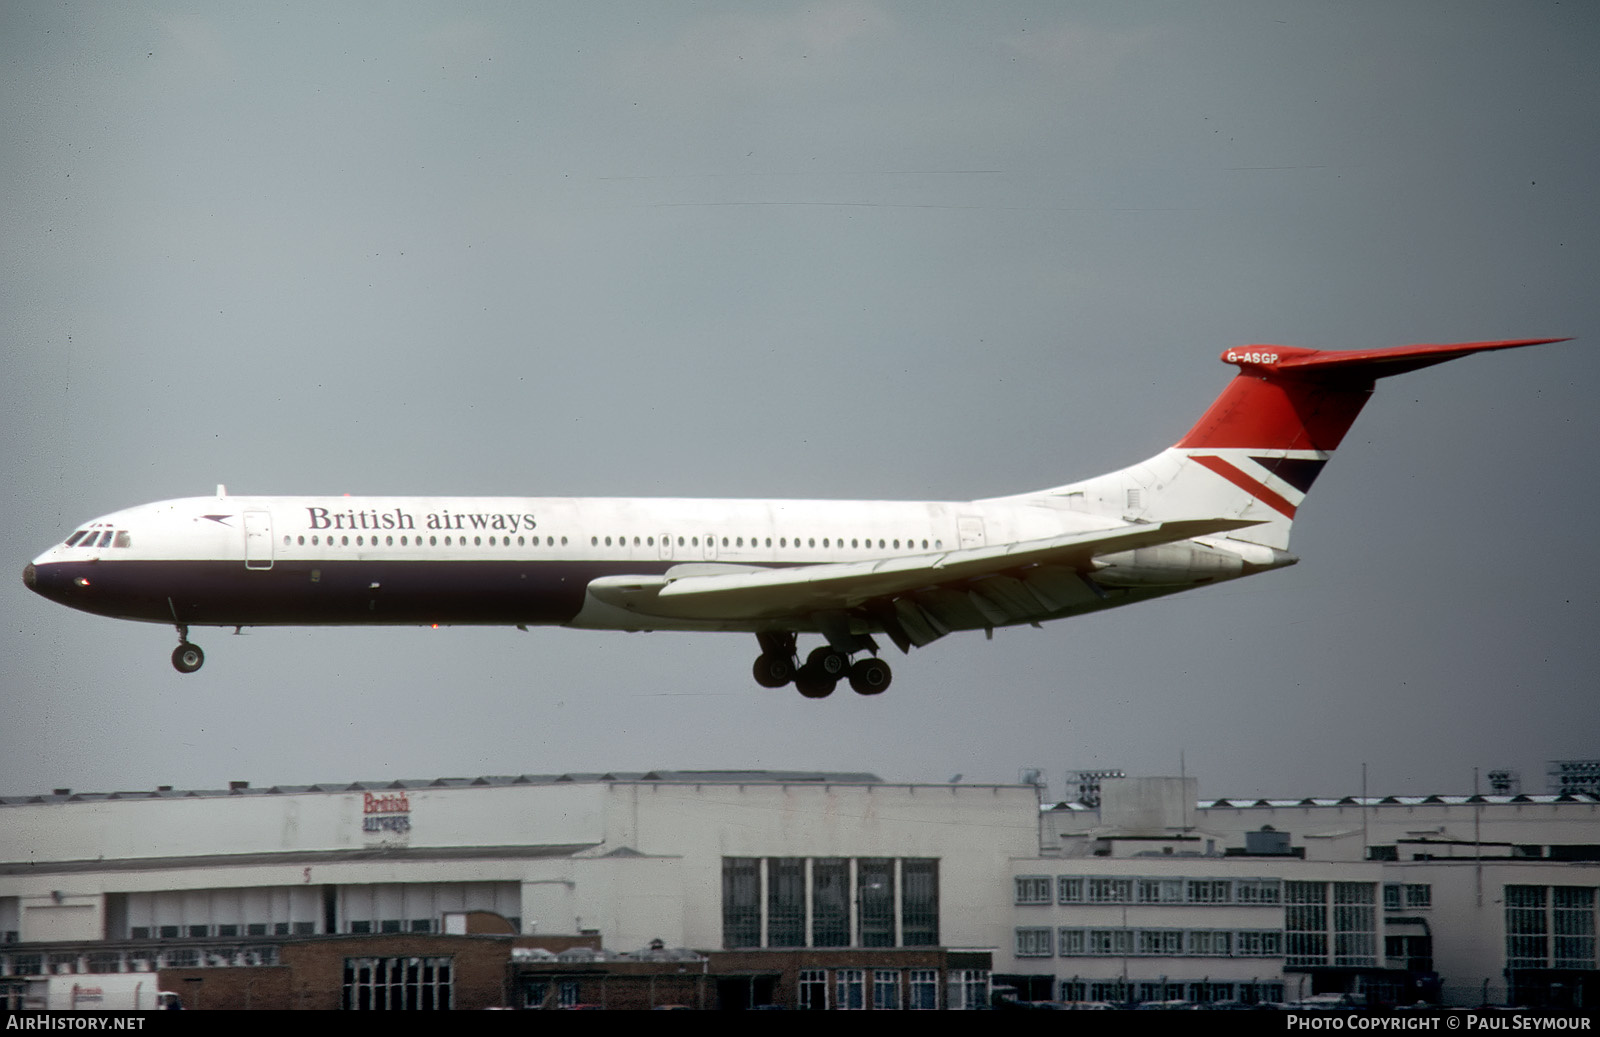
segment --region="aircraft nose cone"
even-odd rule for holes
[[[31,563],[26,565],[23,571],[23,581],[26,587],[31,590],[35,590],[37,583],[37,576],[35,566]]]

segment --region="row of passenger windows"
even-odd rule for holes
[[[324,537],[317,535],[292,537],[288,534],[283,537],[283,546],[305,546],[308,542],[312,546],[352,546],[350,535],[335,536],[330,534]],[[439,546],[442,538],[442,546],[468,546],[467,536],[454,537],[447,535],[443,537],[429,536],[424,544],[424,537],[403,535],[398,538],[398,546]],[[380,546],[380,538],[376,535],[369,536],[357,535],[354,539],[354,546]],[[501,537],[489,536],[487,540],[489,546],[513,546],[513,538],[509,536]],[[527,537],[519,536],[515,538],[515,547],[540,546],[540,538],[532,537],[530,545]],[[383,537],[383,546],[395,546],[397,538],[391,534]],[[557,537],[545,537],[544,545],[554,547],[557,542]],[[483,546],[484,537],[472,537],[472,546]],[[559,543],[563,546],[568,545],[568,537],[559,537]]]
[[[114,530],[87,529],[76,531],[66,540],[64,546],[71,547],[76,546],[84,548],[103,548],[107,547],[124,548],[131,547],[131,538],[126,530]]]
[[[719,543],[722,548],[745,548],[747,538],[722,536]],[[801,538],[779,537],[777,543],[778,548],[801,548]],[[751,548],[774,547],[773,538],[750,537],[748,542]],[[824,548],[845,548],[844,538],[823,537],[820,544]],[[873,539],[851,538],[849,546],[854,549],[873,549]],[[902,540],[877,539],[877,549],[901,549]],[[602,541],[606,546],[628,546],[628,538],[605,536]],[[632,546],[655,546],[656,538],[633,536]],[[904,542],[905,549],[916,549],[919,541],[908,537]],[[687,546],[700,547],[701,537],[687,537]],[[814,548],[818,546],[817,538],[806,538],[804,546]],[[709,536],[704,539],[707,545],[716,546],[717,537]],[[686,546],[686,538],[680,535],[675,539],[678,547]],[[591,546],[600,546],[602,537],[591,537]],[[923,538],[920,543],[922,549],[929,549],[930,541]],[[942,548],[942,541],[936,540],[931,542],[935,549]]]
[[[333,535],[321,536],[314,534],[309,537],[284,535],[282,539],[285,546],[313,546],[352,546],[350,535]],[[442,538],[442,546],[469,546],[467,536],[428,536],[425,545],[423,536],[400,535],[397,546],[439,546]],[[486,537],[472,536],[470,546],[483,546],[486,538],[488,546],[540,547],[541,542],[539,537],[530,537],[492,536]],[[916,540],[911,538],[887,540],[879,538],[876,542],[877,549],[902,549],[902,543],[906,549],[930,549],[929,539]],[[591,536],[591,546],[628,546],[629,537]],[[747,538],[722,536],[719,541],[722,548],[745,548]],[[380,540],[378,536],[355,535],[353,547],[380,546]],[[680,535],[676,539],[677,547],[701,547],[701,538],[697,536],[685,537]],[[802,548],[802,538],[779,537],[777,543],[778,548]],[[634,536],[631,544],[635,547],[656,547],[657,538],[653,536],[644,537]],[[849,545],[852,549],[873,549],[874,543],[872,539],[851,538]],[[845,548],[844,538],[823,537],[820,542],[823,548]],[[773,537],[763,539],[750,537],[749,547],[773,547]],[[123,547],[128,546],[126,533],[119,531],[116,546]],[[396,546],[395,535],[385,535],[381,546]],[[542,546],[556,547],[558,537],[546,536]],[[818,546],[817,538],[806,538],[804,546],[814,548]],[[931,543],[933,549],[942,549],[942,540],[934,539]],[[709,536],[705,538],[706,545],[715,546],[717,538]],[[568,537],[562,536],[558,541],[563,548],[568,545]],[[100,546],[106,546],[103,538]]]

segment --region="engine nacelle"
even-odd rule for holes
[[[1096,583],[1108,586],[1133,588],[1142,587],[1182,586],[1239,577],[1245,573],[1245,562],[1241,555],[1189,541],[1151,546],[1095,557],[1097,568],[1090,576]]]

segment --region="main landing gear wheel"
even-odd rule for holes
[[[804,667],[796,674],[794,682],[798,691],[806,698],[815,699],[825,698],[832,694],[837,683],[837,679],[818,675],[809,665]]]
[[[852,689],[862,695],[876,695],[887,689],[892,679],[892,673],[888,664],[877,657],[868,657],[857,662],[850,668],[849,679]]]
[[[795,676],[795,685],[803,696],[810,698],[824,698],[831,694],[840,679],[848,673],[850,665],[848,655],[828,645],[823,645],[813,650],[809,655],[806,663]]]
[[[812,671],[816,676],[837,680],[845,676],[850,668],[849,656],[827,644],[815,649],[809,654],[805,668]]]
[[[768,688],[780,688],[794,680],[796,670],[792,658],[788,656],[764,653],[755,660],[753,673],[756,681],[760,686]]]
[[[171,658],[173,666],[178,672],[186,674],[195,672],[202,667],[204,660],[204,654],[199,646],[185,641],[180,643],[173,652]]]

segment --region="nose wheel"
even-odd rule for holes
[[[204,653],[199,646],[188,641],[187,636],[187,626],[178,627],[180,642],[171,657],[172,664],[177,671],[184,674],[192,673],[200,669],[204,662]]]

